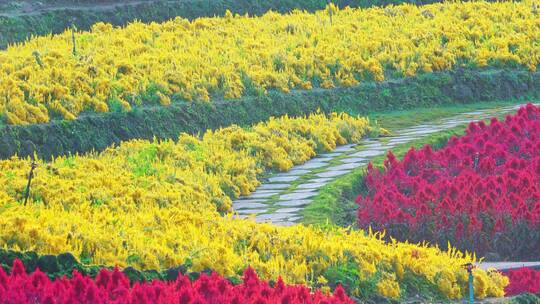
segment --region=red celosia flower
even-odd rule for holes
[[[540,271],[529,268],[521,268],[516,270],[509,270],[508,276],[510,281],[509,285],[505,289],[506,295],[510,296],[528,292],[531,293],[540,293]]]
[[[385,171],[381,173],[369,165],[365,180],[367,192],[357,198],[359,226],[386,230],[397,238],[441,242],[444,246],[447,241],[481,253],[493,250],[498,243],[494,235],[508,234],[506,239],[515,239],[515,233],[522,233],[524,225],[530,232],[539,231],[540,215],[540,107],[530,104],[520,109],[516,115],[508,115],[503,123],[494,118],[488,126],[484,122],[470,123],[464,136],[451,138],[443,149],[436,151],[427,146],[420,150],[410,149],[399,162],[390,151],[385,162]],[[530,252],[540,252],[540,234],[536,233],[536,243],[528,235],[522,242],[529,242]]]
[[[348,304],[354,303],[345,293],[342,287],[338,286],[333,295],[325,295],[318,291],[312,294],[306,286],[285,285],[280,278],[273,289],[269,283],[260,280],[253,269],[247,268],[244,274],[244,283],[236,286],[232,284],[227,280],[214,273],[209,276],[203,273],[197,281],[190,282],[188,278],[181,275],[173,282],[156,281],[144,283],[135,283],[131,288],[128,278],[116,268],[113,272],[104,269],[100,271],[95,280],[74,271],[72,279],[62,278],[52,281],[42,272],[38,270],[28,276],[21,261],[15,260],[11,274],[7,275],[0,266],[0,304],[7,303],[49,303],[53,304],[86,303],[98,304],[103,303],[123,303],[136,304],[165,303],[190,304],[229,303],[233,304],[254,303],[268,303],[313,304],[317,303]]]

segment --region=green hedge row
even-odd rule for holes
[[[39,255],[34,251],[21,252],[10,250],[0,249],[0,267],[9,273],[12,268],[14,260],[18,259],[22,261],[28,273],[32,273],[38,268],[45,273],[52,279],[64,276],[70,277],[75,270],[82,274],[95,278],[99,271],[104,268],[111,270],[114,267],[93,265],[93,266],[86,265],[80,262],[70,253],[65,253],[57,255]],[[162,280],[175,281],[179,274],[187,275],[192,280],[197,279],[201,273],[193,272],[186,272],[187,265],[180,265],[180,266],[161,271],[153,270],[146,270],[142,271],[129,267],[122,269],[122,272],[133,282],[139,282],[157,280]],[[210,274],[212,270],[208,270],[201,272]],[[230,279],[234,282],[236,280]]]
[[[296,9],[304,9],[310,11],[323,9],[327,4],[328,0],[203,0],[169,1],[164,0],[127,2],[113,1],[81,0],[47,1],[64,5],[71,2],[73,5],[98,3],[103,4],[107,3],[118,4],[105,7],[90,7],[54,9],[47,9],[27,14],[15,12],[11,14],[0,14],[0,48],[4,48],[9,44],[23,41],[34,35],[46,35],[50,33],[59,33],[74,25],[80,30],[87,30],[94,24],[101,21],[118,25],[123,25],[134,20],[149,22],[153,21],[160,22],[179,16],[190,19],[208,16],[223,15],[227,9],[235,13],[255,15],[260,15],[270,10],[281,12],[286,12]],[[405,2],[420,4],[436,2],[440,0],[333,0],[338,6],[364,7],[394,4]]]
[[[155,137],[159,139],[176,139],[181,132],[195,134],[233,124],[248,125],[267,120],[270,116],[280,116],[286,114],[293,116],[305,115],[320,110],[325,113],[340,111],[361,115],[379,111],[407,109],[432,105],[455,104],[510,99],[526,96],[537,96],[540,92],[540,72],[533,73],[521,70],[457,70],[453,71],[426,74],[410,78],[374,83],[365,83],[355,87],[328,89],[317,89],[306,91],[294,91],[288,94],[272,91],[268,95],[244,98],[230,101],[216,101],[211,103],[185,102],[177,101],[166,107],[160,106],[136,108],[129,112],[116,112],[100,114],[88,114],[72,121],[56,121],[46,124],[23,126],[5,126],[0,129],[0,158],[8,158],[16,154],[24,157],[35,153],[43,158],[49,158],[53,156],[87,152],[93,150],[100,151],[111,145],[134,138],[151,139]]]

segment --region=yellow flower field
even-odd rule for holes
[[[252,266],[262,278],[275,280],[281,275],[286,282],[322,286],[327,284],[321,278],[330,267],[346,262],[350,257],[358,265],[362,280],[367,280],[379,273],[387,277],[379,283],[379,293],[394,298],[399,297],[401,291],[398,283],[403,277],[405,270],[425,278],[437,287],[441,293],[451,298],[459,298],[466,294],[467,274],[462,265],[473,260],[471,256],[464,256],[454,251],[442,252],[436,248],[395,242],[387,245],[375,236],[366,236],[364,232],[344,229],[325,230],[304,226],[280,227],[269,224],[257,224],[252,221],[219,216],[216,212],[202,209],[190,210],[184,205],[162,208],[157,205],[148,205],[143,208],[132,207],[119,210],[99,206],[93,207],[86,204],[67,207],[60,205],[48,207],[41,205],[22,206],[17,204],[3,205],[0,220],[0,239],[6,248],[20,250],[34,250],[41,254],[70,252],[77,256],[89,258],[93,263],[109,265],[132,266],[142,269],[161,269],[180,265],[188,260],[192,263],[190,270],[197,271],[212,269],[225,276],[240,275],[247,266]],[[500,273],[487,273],[479,269],[475,275],[478,286],[475,290],[477,297],[502,296],[507,280]],[[363,290],[352,290],[353,294],[361,294]]]
[[[130,109],[139,104],[170,104],[173,96],[186,100],[209,100],[213,97],[236,98],[249,94],[263,93],[270,88],[286,92],[292,89],[309,89],[316,87],[352,86],[367,80],[383,80],[387,75],[408,76],[423,72],[446,70],[462,64],[479,67],[492,66],[520,66],[535,72],[540,56],[540,20],[531,0],[519,2],[490,3],[482,2],[450,2],[421,6],[405,4],[380,8],[338,10],[333,6],[315,13],[297,11],[283,15],[271,12],[260,17],[234,16],[230,13],[223,17],[197,19],[191,22],[180,18],[158,24],[133,23],[124,28],[115,28],[107,24],[95,24],[90,32],[77,32],[72,40],[71,30],[59,35],[34,38],[21,45],[15,45],[0,53],[0,112],[4,121],[10,124],[44,123],[55,117],[74,120],[83,111],[105,112]]]
[[[304,118],[290,118],[286,116],[257,124],[248,129],[233,126],[205,133],[201,138],[184,134],[175,142],[168,140],[160,143],[137,140],[125,142],[118,147],[109,149],[99,154],[69,157],[60,157],[51,162],[40,162],[32,184],[32,203],[69,208],[85,206],[102,208],[106,206],[114,212],[124,212],[132,208],[140,209],[149,206],[170,207],[180,205],[193,205],[193,209],[216,209],[221,212],[230,212],[232,198],[249,194],[259,185],[258,176],[267,170],[286,171],[296,164],[302,163],[323,151],[331,151],[336,145],[357,142],[372,129],[366,118],[357,118],[344,114],[312,114]],[[10,160],[0,160],[0,203],[23,201],[30,161],[14,158]]]

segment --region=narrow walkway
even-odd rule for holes
[[[363,139],[359,143],[341,146],[329,153],[321,154],[301,165],[296,166],[287,172],[275,174],[266,179],[250,196],[243,197],[233,202],[233,208],[240,217],[247,217],[254,214],[257,222],[271,222],[277,225],[287,226],[292,225],[300,221],[302,208],[311,203],[312,199],[316,196],[319,190],[334,179],[350,172],[354,169],[368,164],[371,159],[384,154],[391,148],[425,137],[430,134],[453,128],[459,125],[466,124],[471,121],[476,121],[515,111],[520,105],[463,113],[452,117],[441,119],[431,123],[419,125],[395,131],[393,137]]]
[[[478,263],[478,267],[485,270],[492,268],[494,268],[498,270],[503,272],[524,267],[532,268],[538,270],[540,270],[540,262],[481,262],[483,263]]]

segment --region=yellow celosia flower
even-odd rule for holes
[[[328,117],[323,114],[313,114],[306,118],[291,118],[286,116],[255,125],[249,130],[234,126],[206,133],[201,139],[186,134],[181,135],[177,143],[171,141],[155,142],[136,140],[123,143],[118,147],[109,149],[100,154],[77,157],[60,157],[50,163],[41,162],[32,184],[33,201],[50,205],[60,204],[69,208],[74,205],[105,205],[114,210],[121,210],[130,206],[141,208],[147,205],[171,206],[184,205],[195,208],[209,208],[213,205],[221,212],[231,211],[231,198],[249,194],[258,186],[257,176],[265,170],[277,170],[284,171],[313,157],[319,152],[332,150],[339,144],[358,141],[370,131],[368,119],[335,114]],[[13,201],[21,201],[29,164],[24,160],[14,159],[0,162],[0,194],[10,196]]]
[[[398,283],[396,282],[394,278],[384,278],[377,283],[377,289],[380,294],[384,296],[389,298],[396,299],[400,297],[400,288]]]
[[[107,206],[71,206],[67,208],[59,204],[53,206],[5,204],[0,219],[0,239],[5,246],[12,249],[33,250],[43,254],[57,254],[70,251],[77,256],[89,257],[96,264],[128,266],[145,269],[161,269],[180,265],[189,259],[192,263],[190,270],[196,271],[211,268],[226,276],[240,275],[247,266],[251,266],[265,279],[276,279],[280,276],[288,283],[306,283],[310,285],[324,285],[324,279],[319,279],[328,268],[345,259],[345,252],[359,265],[370,263],[381,265],[389,265],[398,259],[402,260],[402,266],[434,283],[442,293],[451,298],[461,298],[466,291],[467,281],[455,280],[467,274],[461,265],[474,260],[455,251],[452,255],[431,247],[396,242],[388,244],[373,235],[365,235],[364,232],[338,228],[331,231],[322,231],[316,228],[303,226],[279,227],[220,216],[214,211],[201,208],[189,210],[187,206],[181,205],[162,208],[156,204],[143,205],[144,209],[129,205],[123,206],[123,211],[115,211]],[[475,270],[475,289],[478,298],[500,295],[507,283],[499,273],[487,273],[481,270]],[[383,278],[376,286],[382,295],[397,298],[401,293],[393,271],[384,267],[379,269]],[[434,280],[443,275],[449,283],[460,287],[461,294],[450,291]],[[415,262],[405,259],[415,251]],[[313,253],[323,254],[324,258],[313,259]]]
[[[536,71],[540,56],[538,16],[531,8],[531,0],[516,2],[448,2],[418,6],[409,4],[361,9],[339,9],[332,3],[324,10],[313,13],[294,11],[288,14],[269,12],[259,17],[236,16],[227,11],[224,17],[202,18],[190,21],[180,18],[161,23],[144,24],[136,21],[123,28],[115,28],[109,24],[98,23],[88,32],[76,33],[77,57],[72,54],[71,30],[52,36],[38,37],[0,52],[0,110],[11,124],[47,123],[51,111],[59,113],[66,119],[75,119],[83,110],[107,111],[114,101],[127,110],[146,101],[139,97],[144,93],[155,90],[161,104],[168,105],[172,95],[188,100],[209,101],[211,96],[238,98],[245,95],[247,84],[260,93],[272,90],[312,89],[315,83],[324,88],[355,85],[364,80],[382,81],[391,70],[400,75],[415,75],[419,70],[427,72],[451,69],[460,61],[478,66],[497,65],[520,66]]]

